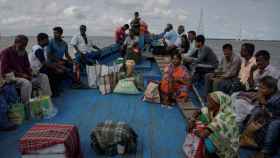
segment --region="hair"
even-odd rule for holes
[[[179,25],[178,28],[182,28],[185,29],[185,26],[183,25]]]
[[[63,31],[62,27],[58,26],[57,26],[53,28],[53,31],[56,31],[62,34],[63,32]]]
[[[196,32],[193,30],[187,32],[191,34],[193,34],[196,38]]]
[[[19,34],[21,35],[17,35],[15,38],[14,43],[21,43],[28,42],[28,37],[25,35]]]
[[[226,49],[233,50],[233,49],[231,44],[228,43],[223,45],[223,49]]]
[[[48,39],[50,37],[45,33],[39,33],[37,36],[37,41],[41,41],[45,39]]]
[[[136,16],[139,16],[139,12],[135,11],[137,12],[134,12],[135,17]]]
[[[203,45],[205,42],[205,37],[202,35],[198,35],[196,38],[196,42],[201,42]]]
[[[178,57],[181,61],[182,59],[182,58],[181,54],[180,54],[178,49],[174,50],[171,54],[171,59],[175,59],[173,58]]]
[[[270,59],[270,53],[268,51],[264,50],[262,50],[258,51],[255,55],[256,59],[257,57],[261,57],[261,56],[267,61],[271,60]]]
[[[260,83],[267,87],[269,89],[273,90],[273,92],[279,91],[278,90],[278,83],[277,79],[274,78],[270,76],[266,76],[262,78],[261,77]]]
[[[167,25],[168,28],[173,29],[173,25],[169,23]]]
[[[129,29],[129,25],[128,24],[126,24],[124,25],[122,26],[126,28]]]
[[[80,28],[84,27],[82,28],[87,28],[86,25],[80,25]]]
[[[252,56],[254,55],[255,47],[255,45],[251,43],[246,43],[242,44],[242,47],[244,47],[248,53]]]

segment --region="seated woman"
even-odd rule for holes
[[[261,151],[258,156],[263,158],[270,157],[276,154],[280,146],[279,140],[280,136],[280,94],[277,87],[277,80],[270,76],[266,76],[261,79],[257,97],[258,105],[252,111],[248,117],[247,117],[245,125],[245,129],[241,138],[241,142],[246,134],[246,140],[251,140],[252,144],[245,144],[241,143],[242,146],[251,145],[256,146],[261,149]],[[251,128],[254,127],[254,130]],[[258,126],[251,126],[256,125]]]
[[[208,107],[202,108],[201,111],[197,111],[190,120],[189,123],[190,126],[189,131],[194,131],[199,137],[204,139],[205,149],[205,157],[210,157],[231,158],[236,158],[238,154],[239,142],[239,129],[237,124],[235,120],[235,115],[230,105],[231,104],[231,100],[229,96],[221,92],[217,91],[209,94],[207,98],[208,102]],[[206,127],[202,130],[194,130],[194,123],[198,121],[202,122]]]
[[[181,54],[179,54],[176,50],[171,56],[172,63],[170,64],[165,68],[162,80],[160,82],[160,92],[162,100],[163,105],[171,105],[176,102],[186,102],[188,98],[188,90],[191,86],[190,82],[191,80],[186,68],[182,63],[182,59]]]
[[[127,60],[123,66],[122,67],[118,75],[118,78],[119,80],[131,77],[135,78],[134,79],[135,85],[137,89],[143,91],[144,89],[144,79],[142,74],[141,73],[137,73],[134,71],[135,61],[133,60]]]

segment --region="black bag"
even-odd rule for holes
[[[111,121],[107,121],[103,123],[99,123],[95,129],[93,131],[91,135],[91,146],[96,153],[101,155],[114,156],[120,154],[135,154],[137,150],[137,135],[132,128],[131,128],[126,124],[122,122],[117,122],[115,123]]]

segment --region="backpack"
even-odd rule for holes
[[[91,137],[91,146],[96,153],[102,155],[113,156],[121,154],[135,154],[137,150],[137,135],[132,128],[131,128],[126,124],[123,122],[104,121],[106,122],[100,123],[93,130],[90,137]]]

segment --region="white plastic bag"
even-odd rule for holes
[[[101,73],[102,65],[98,64],[92,66],[88,66],[87,64],[86,68],[88,80],[88,86],[91,88],[97,88],[99,84],[99,79],[101,75]]]

